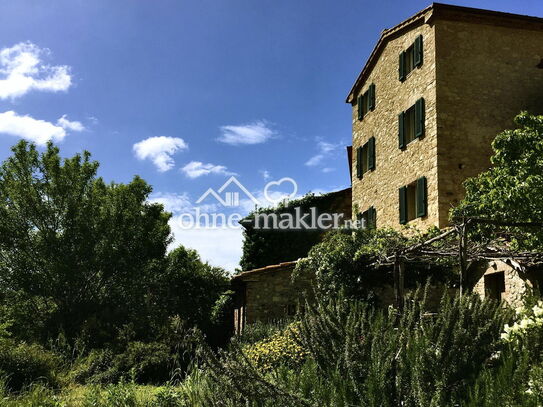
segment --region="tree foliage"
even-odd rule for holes
[[[466,196],[457,207],[452,210],[452,217],[470,216],[491,218],[495,220],[511,222],[543,222],[543,116],[536,116],[523,112],[514,119],[517,128],[510,130],[506,130],[497,135],[492,144],[494,153],[491,159],[492,167],[479,175],[465,181]],[[530,248],[542,247],[543,242],[543,234],[540,230],[522,231],[512,228],[505,230],[514,235],[513,240],[519,247]],[[485,228],[484,233],[488,235],[490,231]]]
[[[196,253],[180,248],[166,256],[166,250],[172,239],[168,223],[170,216],[161,205],[147,202],[152,188],[137,175],[129,184],[106,183],[97,176],[98,164],[85,152],[63,160],[57,147],[49,144],[44,152],[39,153],[34,145],[22,141],[13,148],[13,154],[0,166],[0,302],[2,319],[11,321],[11,329],[17,338],[43,341],[63,333],[67,339],[83,338],[88,345],[96,346],[114,341],[123,326],[129,327],[135,338],[148,338],[174,315],[181,315],[192,323],[201,323],[224,287],[226,277],[223,271],[202,263]]]

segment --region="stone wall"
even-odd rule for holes
[[[477,293],[483,298],[491,295],[491,289],[488,285],[489,280],[485,281],[485,277],[497,275],[503,273],[503,289],[498,298],[508,303],[514,307],[518,307],[522,305],[526,294],[533,290],[540,291],[542,279],[541,270],[535,270],[525,271],[503,261],[490,261],[490,262],[479,265],[474,272],[474,281],[473,292]]]
[[[427,177],[428,193],[428,217],[414,219],[410,224],[425,228],[431,225],[438,225],[437,170],[437,148],[434,27],[421,19],[419,23],[405,32],[400,32],[386,43],[370,73],[354,95],[352,114],[353,135],[352,146],[353,150],[352,177],[353,213],[362,212],[373,206],[376,210],[377,228],[388,226],[399,227],[399,188],[415,181],[422,176]],[[398,114],[408,109],[422,96],[425,100],[425,136],[408,144],[402,151],[398,144]],[[399,54],[413,43],[418,35],[423,35],[423,65],[413,70],[402,83],[398,78]],[[356,172],[356,149],[364,144],[371,136],[375,137],[376,161],[375,170],[366,172],[359,181]],[[367,114],[362,121],[358,121],[356,100],[357,96],[364,93],[372,83],[376,86],[375,109]]]
[[[490,167],[491,142],[499,132],[513,127],[513,118],[522,110],[543,114],[543,69],[537,67],[543,59],[543,23],[537,24],[522,23],[512,24],[512,19],[498,16],[483,18],[448,12],[438,17],[435,24],[436,48],[438,155],[439,211],[441,219],[446,220],[449,211],[464,195],[463,181],[468,177],[474,176]]]
[[[303,305],[305,295],[311,295],[313,278],[309,276],[300,276],[293,280],[292,273],[296,262],[288,262],[242,273],[233,277],[233,286],[235,287],[237,302],[235,314],[236,332],[242,331],[244,325],[253,323],[257,321],[268,321],[280,319],[295,314],[299,305]]]

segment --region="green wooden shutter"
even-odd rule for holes
[[[375,84],[371,84],[369,88],[369,110],[374,110],[375,106]]]
[[[426,177],[422,177],[417,180],[416,189],[416,213],[417,217],[422,217],[427,215],[427,184]]]
[[[404,122],[404,112],[399,113],[398,127],[399,147],[402,150],[405,146],[405,141]]]
[[[362,178],[362,147],[358,147],[357,150],[357,160],[356,164],[357,172],[357,178],[360,179]]]
[[[407,188],[408,187],[404,186],[399,189],[399,210],[400,224],[403,224],[402,225],[407,223]]]
[[[419,35],[416,39],[414,45],[414,64],[416,67],[420,67],[422,65],[423,61],[423,40],[422,35]]]
[[[361,95],[360,94],[357,98],[358,119],[358,120],[362,120],[363,118],[363,96]]]
[[[373,229],[377,228],[376,227],[376,211],[374,207],[373,206],[368,209],[368,228]]]
[[[425,122],[425,110],[424,99],[422,98],[416,101],[415,108],[415,137],[420,138],[424,136]]]
[[[375,137],[371,137],[368,142],[368,150],[367,148],[368,155],[367,160],[368,158],[368,170],[374,170],[375,168]]]
[[[405,79],[405,60],[406,56],[405,51],[402,51],[399,55],[399,79],[400,81],[404,81]]]

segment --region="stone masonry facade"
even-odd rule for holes
[[[281,319],[295,314],[312,292],[313,276],[298,276],[292,280],[292,273],[297,261],[291,261],[241,273],[233,277],[232,282],[236,300],[234,314],[235,333],[241,332],[246,324],[251,324],[257,321],[265,322]]]
[[[352,171],[353,215],[372,207],[376,210],[376,227],[400,227],[399,215],[400,207],[399,188],[412,183],[421,177],[426,177],[426,215],[411,220],[408,224],[423,229],[432,226],[447,227],[450,208],[458,203],[464,193],[462,182],[468,177],[476,175],[490,166],[491,141],[502,130],[513,127],[512,119],[523,109],[540,115],[543,111],[543,19],[438,4],[434,4],[416,15],[391,29],[385,30],[347,99],[353,106],[352,169],[357,167],[357,148],[365,144],[371,137],[375,137],[375,168],[364,173],[361,179]],[[400,150],[398,139],[399,125],[398,114],[413,105],[419,98],[424,98],[424,134]],[[422,64],[411,71],[403,81],[398,80],[399,54],[410,46],[418,36],[422,36]],[[365,114],[361,121],[358,117],[358,96],[365,93],[372,84],[376,87],[374,109]]]

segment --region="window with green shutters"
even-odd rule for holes
[[[403,149],[411,142],[417,138],[421,138],[424,136],[425,128],[425,108],[424,99],[420,98],[415,104],[405,111],[400,113],[398,117],[398,132],[399,148]]]
[[[416,217],[423,217],[427,215],[427,192],[426,177],[422,177],[417,180],[416,185]]]
[[[373,111],[375,108],[375,84],[371,84],[367,90],[362,94],[357,97],[357,102],[358,120],[362,120],[369,111]]]
[[[417,67],[421,66],[423,62],[423,39],[421,34],[415,40],[413,44],[399,54],[399,80],[404,81],[409,73]]]
[[[362,158],[363,156],[362,151],[362,147],[358,147],[356,156],[357,158],[356,166],[357,172],[357,178],[360,179],[362,178],[363,171],[362,170],[362,163],[363,159]]]
[[[360,226],[364,229],[375,229],[376,227],[376,212],[375,208],[372,206],[357,216],[357,220],[360,222]]]
[[[416,218],[427,216],[427,184],[426,177],[421,177],[416,181],[399,189],[399,216],[400,224],[405,224]]]
[[[363,146],[357,148],[357,176],[360,180],[362,178],[364,173],[374,170],[376,166],[375,153],[375,138],[371,137]]]

